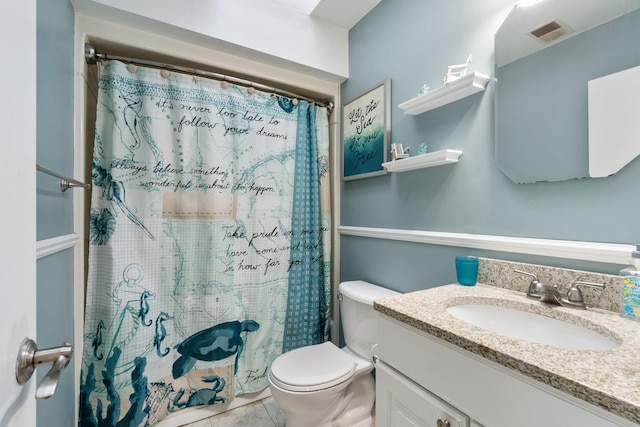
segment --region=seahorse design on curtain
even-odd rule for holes
[[[229,402],[237,395],[267,388],[269,364],[285,350],[328,339],[330,224],[328,160],[328,119],[326,109],[304,101],[297,103],[257,91],[251,94],[243,87],[221,88],[218,82],[172,73],[165,77],[159,70],[129,66],[115,61],[100,63],[89,240],[90,244],[79,425],[84,426],[150,426],[174,412],[195,406]]]

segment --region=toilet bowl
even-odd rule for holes
[[[288,427],[372,427],[371,413],[375,399],[375,385],[372,373],[374,366],[371,359],[371,351],[377,340],[377,321],[373,306],[373,299],[396,295],[397,292],[361,281],[343,282],[339,287],[339,297],[346,347],[339,348],[330,342],[303,347],[283,354],[273,362],[269,375],[269,383],[272,395],[275,401],[286,414]]]

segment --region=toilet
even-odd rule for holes
[[[377,317],[372,305],[375,299],[397,295],[397,292],[362,281],[350,281],[339,284],[339,297],[343,331],[346,347],[339,348],[330,342],[299,348],[280,355],[273,363],[269,375],[269,383],[272,395],[275,401],[287,416],[286,427],[369,427],[373,425],[371,413],[375,399],[375,386],[373,374],[372,350],[377,341]]]

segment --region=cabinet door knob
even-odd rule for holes
[[[451,427],[449,420],[445,419],[438,419],[437,422],[437,427]]]

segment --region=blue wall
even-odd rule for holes
[[[640,197],[635,197],[640,179],[640,161],[636,160],[612,177],[519,185],[509,180],[494,164],[494,109],[495,81],[491,80],[486,91],[417,116],[405,115],[396,105],[416,96],[424,82],[433,88],[440,87],[447,65],[464,62],[470,52],[474,56],[469,70],[494,75],[493,36],[515,1],[511,0],[450,0],[446,1],[430,0],[383,1],[350,31],[350,79],[342,85],[342,102],[348,101],[386,78],[392,79],[392,140],[411,147],[415,154],[420,143],[426,143],[431,151],[448,148],[463,150],[460,163],[365,179],[343,182],[341,186],[341,225],[584,241],[634,244],[640,241],[640,227],[636,226],[640,204]],[[478,250],[341,236],[341,280],[364,279],[399,291],[410,291],[455,282],[454,254],[468,254],[609,273],[616,273],[621,266]]]
[[[74,14],[69,0],[37,0],[37,162],[48,168],[68,176],[73,176],[73,57]],[[37,176],[37,239],[41,240],[66,234],[73,232],[73,190],[61,193],[58,179],[39,172]]]
[[[37,163],[68,176],[73,176],[73,72],[74,12],[68,0],[37,0],[37,116],[34,121],[37,126]],[[73,343],[73,249],[68,249],[37,260],[37,343],[40,348],[59,346],[66,342]],[[59,180],[39,172],[37,176],[37,239],[41,240],[73,233],[73,195],[76,190],[60,191]],[[71,362],[62,374],[55,395],[47,400],[37,402],[36,425],[44,427],[68,427],[74,425],[74,363],[79,352],[76,351]],[[40,368],[35,372],[38,382],[47,372],[47,368]]]

